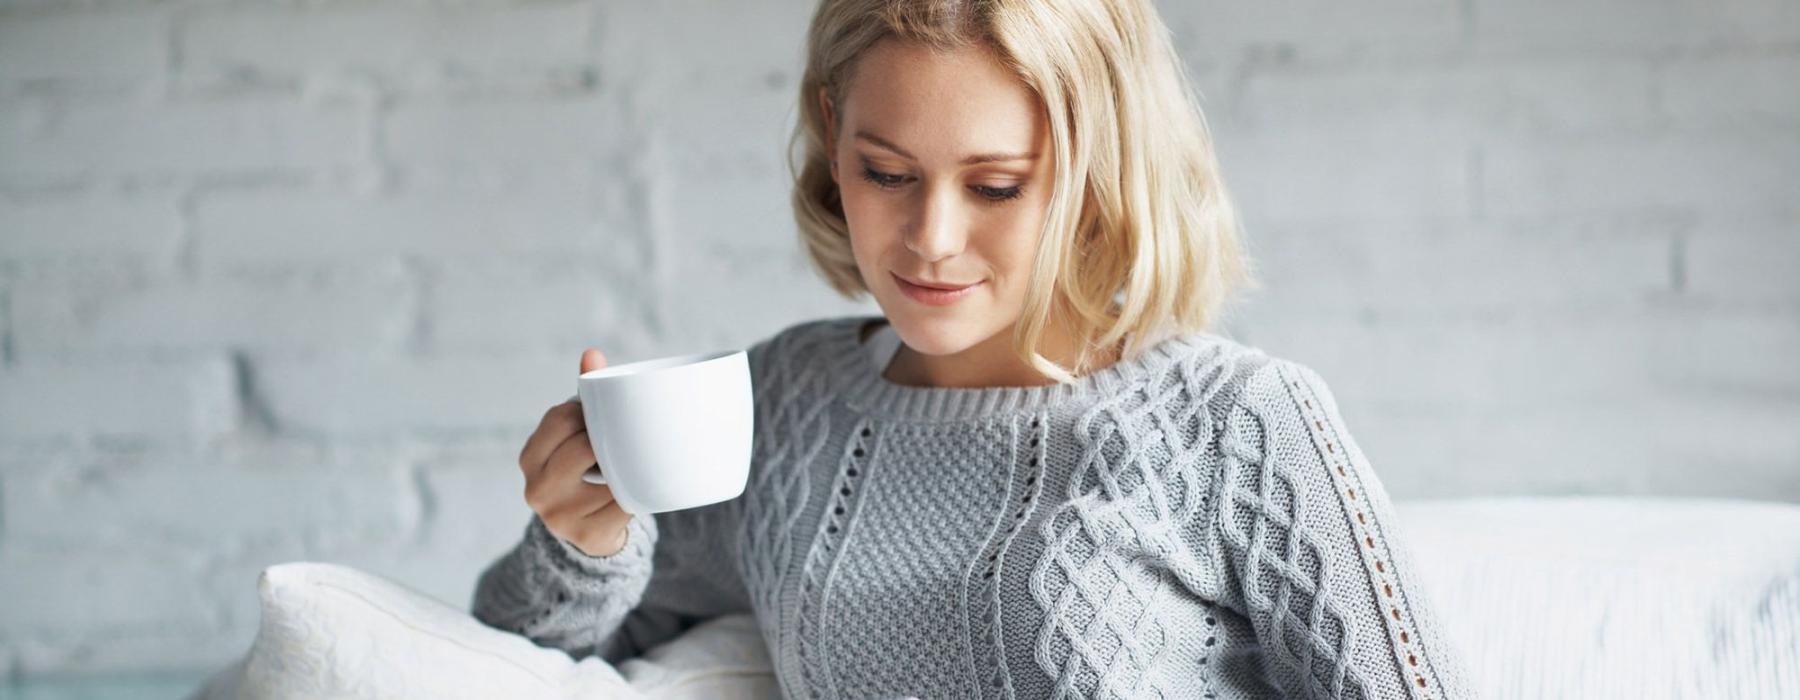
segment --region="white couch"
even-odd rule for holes
[[[1464,653],[1475,683],[1490,698],[1800,698],[1800,506],[1742,501],[1583,497],[1498,499],[1399,503],[1400,518],[1448,633]],[[289,563],[268,568],[260,578],[263,620],[251,652],[194,693],[195,700],[229,697],[775,698],[777,689],[755,622],[746,615],[716,619],[645,655],[614,667],[592,657],[575,662],[564,653],[482,625],[463,611],[374,576],[329,563]]]

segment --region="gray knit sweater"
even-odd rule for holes
[[[783,690],[788,697],[1221,697],[1463,698],[1472,695],[1411,565],[1400,525],[1380,481],[1350,436],[1325,383],[1311,369],[1206,332],[1175,336],[1071,384],[977,389],[906,386],[889,381],[860,333],[875,317],[856,316],[798,323],[750,347],[757,426],[752,471],[744,496],[725,503],[632,519],[626,548],[612,557],[589,557],[530,520],[522,542],[483,572],[472,605],[478,620],[580,656],[627,659],[714,615],[747,610],[757,618]]]

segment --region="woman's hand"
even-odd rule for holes
[[[613,556],[625,547],[630,516],[614,500],[609,486],[584,482],[581,475],[597,462],[586,430],[582,408],[578,399],[572,399],[549,408],[521,451],[519,465],[526,478],[525,500],[550,532],[590,556]],[[605,356],[598,350],[589,348],[581,356],[580,373],[605,367]]]

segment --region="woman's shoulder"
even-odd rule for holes
[[[1320,374],[1307,364],[1283,355],[1273,353],[1259,346],[1230,336],[1208,331],[1184,333],[1167,342],[1165,351],[1175,359],[1166,366],[1176,379],[1185,383],[1185,394],[1205,402],[1214,414],[1244,408],[1259,414],[1291,403],[1305,404],[1307,397],[1295,398],[1301,394],[1320,396],[1328,404],[1332,403],[1329,389]],[[1145,379],[1153,384],[1168,381],[1167,377],[1150,376]]]
[[[1199,366],[1214,366],[1211,370],[1201,369],[1190,374],[1190,393],[1209,396],[1208,411],[1222,423],[1230,422],[1234,415],[1249,419],[1264,435],[1275,434],[1279,440],[1287,440],[1289,434],[1303,436],[1328,432],[1341,433],[1346,431],[1336,396],[1321,373],[1305,362],[1233,340],[1214,337],[1209,347],[1215,362]]]
[[[794,321],[757,340],[746,349],[753,373],[759,377],[771,377],[824,369],[833,364],[833,358],[855,350],[858,329],[865,324],[883,317],[870,315],[842,315]]]
[[[757,340],[749,346],[748,351],[754,354],[792,350],[799,346],[812,345],[835,338],[869,322],[881,320],[881,316],[867,315],[843,315],[807,319],[790,322]]]

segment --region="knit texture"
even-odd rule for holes
[[[750,347],[757,429],[751,475],[744,496],[720,504],[632,519],[625,549],[611,557],[589,557],[530,520],[522,542],[483,571],[472,604],[477,619],[582,657],[630,658],[712,616],[744,610],[755,615],[787,697],[1249,698],[1253,697],[1460,698],[1473,696],[1417,579],[1388,496],[1348,431],[1327,386],[1313,370],[1208,332],[1173,336],[1072,383],[1037,387],[949,388],[906,386],[889,381],[864,344],[861,330],[881,317],[850,316],[798,323]]]

